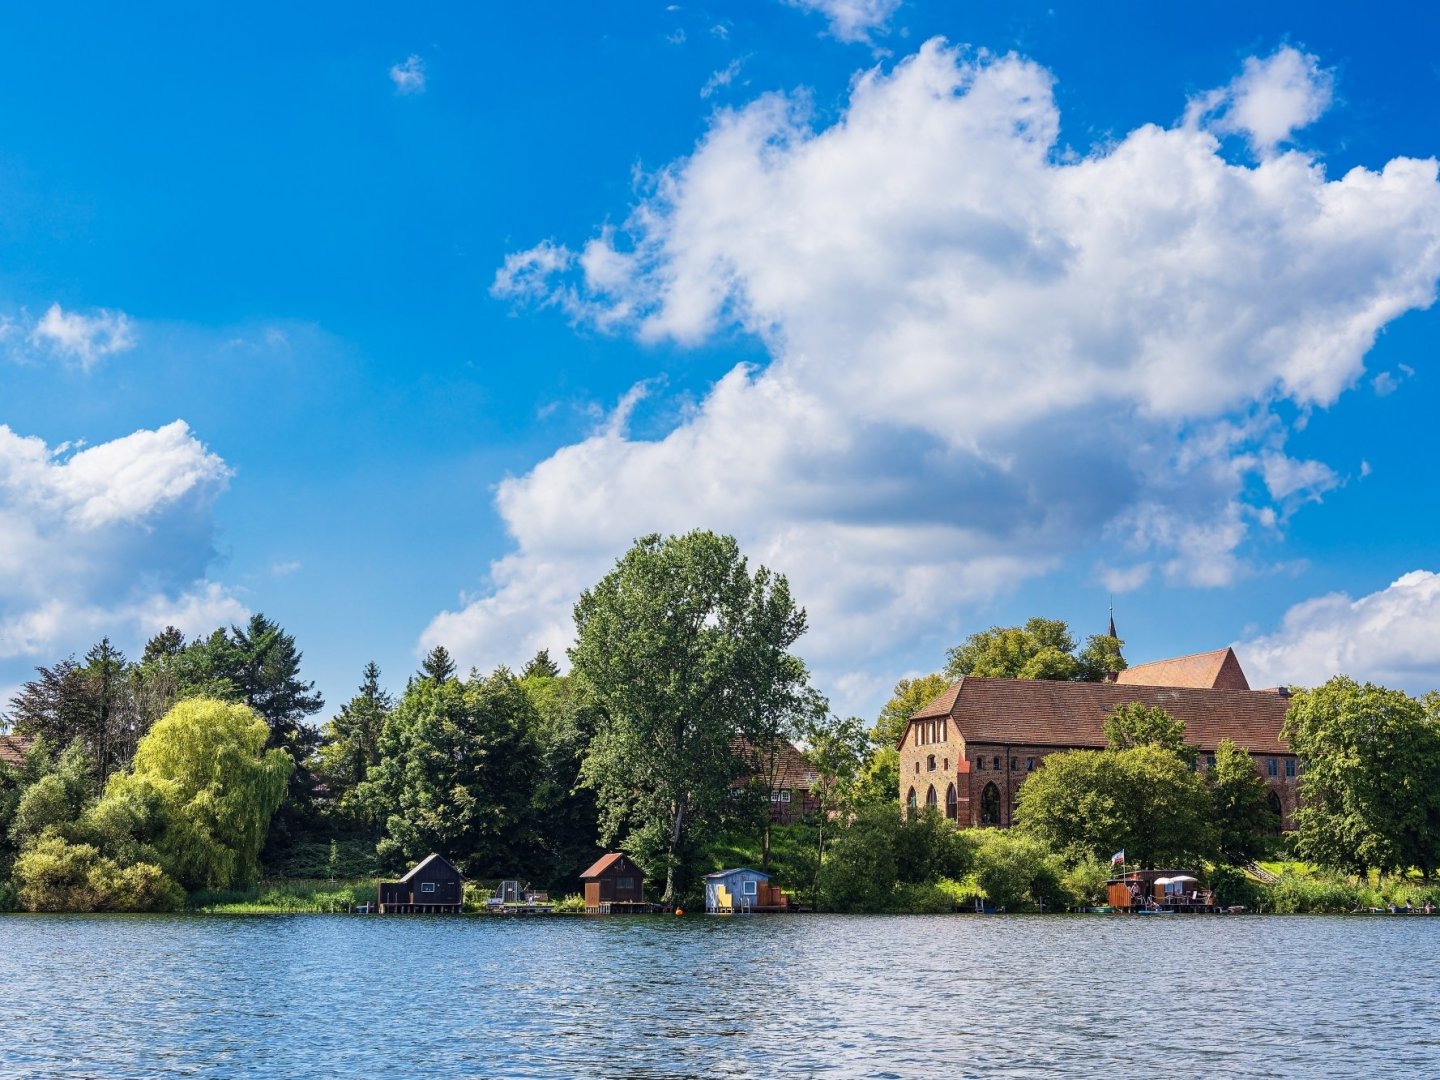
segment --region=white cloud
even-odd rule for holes
[[[743,63],[742,59],[736,58],[729,63],[725,68],[714,72],[700,90],[700,97],[705,100],[718,90],[731,84],[741,70]]]
[[[136,341],[128,316],[123,313],[102,309],[91,315],[65,311],[55,302],[34,326],[30,334],[31,345],[48,350],[58,356],[79,362],[87,371],[103,357],[132,349]]]
[[[426,87],[426,73],[424,61],[417,54],[411,54],[402,62],[389,68],[389,76],[398,93],[404,95],[423,93]]]
[[[767,95],[740,109],[719,111],[696,152],[660,171],[621,228],[604,228],[577,252],[552,240],[508,257],[495,278],[494,295],[561,309],[578,322],[647,339],[695,343],[736,325],[764,343],[768,367],[736,367],[663,439],[634,439],[618,421],[501,485],[496,502],[516,547],[492,572],[494,592],[440,617],[427,634],[469,659],[514,660],[507,644],[541,634],[553,651],[567,640],[569,600],[640,533],[708,527],[735,533],[752,556],[789,573],[813,618],[806,653],[837,678],[942,628],[960,604],[989,596],[1105,540],[1113,586],[1139,581],[1141,564],[1180,584],[1225,585],[1246,572],[1246,544],[1339,481],[1330,465],[1289,459],[1275,403],[1327,407],[1359,379],[1376,332],[1404,311],[1432,303],[1440,267],[1440,195],[1435,162],[1399,159],[1335,179],[1302,153],[1266,156],[1254,167],[1227,162],[1215,134],[1196,124],[1140,127],[1113,146],[1073,162],[1055,154],[1059,123],[1048,71],[1015,56],[972,61],[936,40],[893,69],[862,74],[841,120],[817,129],[801,96]]]
[[[1216,133],[1243,135],[1258,158],[1271,155],[1279,144],[1290,140],[1294,132],[1315,122],[1329,106],[1333,92],[1333,78],[1330,72],[1321,68],[1317,57],[1286,46],[1264,59],[1248,57],[1241,73],[1227,86],[1193,99],[1187,111],[1188,123],[1204,123]]]
[[[302,567],[302,562],[292,560],[278,562],[271,565],[270,570],[271,576],[278,578],[288,576],[299,571]]]
[[[1278,632],[1235,645],[1253,685],[1316,685],[1339,673],[1363,681],[1371,681],[1417,693],[1440,687],[1440,577],[1435,571],[1415,570],[1402,576],[1383,589],[1355,600],[1341,592],[1308,600],[1289,609]]]
[[[212,503],[230,476],[223,461],[197,441],[182,420],[153,430],[144,430],[85,449],[51,448],[38,438],[21,436],[0,424],[0,659],[41,656],[85,646],[95,634],[146,635],[171,623],[197,631],[244,612],[243,606],[219,586],[203,579],[213,553]]]
[[[829,20],[831,33],[838,39],[845,42],[870,42],[873,33],[885,31],[891,18],[900,6],[900,0],[785,0],[791,6],[821,13]]]

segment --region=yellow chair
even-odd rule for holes
[[[734,907],[732,898],[725,886],[717,884],[715,888],[716,904],[716,912],[724,914],[733,914]]]

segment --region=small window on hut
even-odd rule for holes
[[[757,894],[757,882],[753,880],[747,880],[742,883],[742,895],[753,896]]]
[[[634,885],[634,880],[633,876],[627,876],[623,877],[617,877],[615,883],[615,887],[620,890],[626,890],[633,889]]]
[[[436,884],[432,882],[423,882],[420,886],[421,893],[434,893],[436,890]]]

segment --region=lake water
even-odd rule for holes
[[[270,1076],[960,1076],[1440,1076],[1440,1008],[1435,997],[1440,918],[933,917],[561,918],[22,916],[0,916],[0,1074],[29,1077]]]

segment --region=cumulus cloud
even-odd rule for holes
[[[791,6],[820,13],[829,20],[830,31],[839,41],[863,43],[870,41],[873,33],[882,32],[887,28],[890,19],[900,6],[900,0],[785,0]]]
[[[521,305],[556,306],[578,322],[645,340],[697,343],[737,326],[762,342],[769,364],[736,367],[666,436],[639,440],[613,422],[500,486],[497,502],[516,549],[492,569],[494,591],[440,617],[426,634],[471,659],[510,659],[513,641],[564,644],[567,601],[638,534],[705,526],[735,533],[754,556],[788,572],[813,616],[806,651],[838,680],[883,653],[938,633],[963,605],[1053,569],[1087,546],[1109,550],[1102,573],[1112,586],[1136,585],[1154,572],[1175,583],[1226,585],[1247,572],[1247,545],[1339,481],[1327,463],[1290,460],[1276,404],[1327,407],[1359,379],[1376,332],[1403,311],[1431,304],[1440,267],[1440,193],[1435,162],[1400,159],[1335,178],[1301,152],[1265,155],[1252,167],[1227,161],[1214,130],[1189,118],[1172,129],[1149,124],[1078,161],[1057,154],[1058,117],[1049,72],[1017,56],[968,58],[937,39],[894,67],[859,76],[843,118],[817,127],[802,95],[767,94],[743,108],[719,111],[694,153],[651,176],[629,218],[576,248],[551,240],[506,258],[492,291]],[[1229,108],[1253,91],[1227,89]]]
[[[390,66],[389,76],[399,94],[406,95],[422,93],[426,87],[426,74],[424,61],[417,54],[411,54],[403,62]]]
[[[1257,157],[1270,156],[1279,144],[1289,141],[1296,131],[1316,121],[1331,104],[1334,77],[1320,66],[1318,58],[1286,45],[1267,58],[1249,57],[1244,63],[1242,72],[1228,86],[1208,92],[1192,101],[1187,111],[1187,123],[1203,123],[1216,133],[1244,135]]]
[[[1316,685],[1339,673],[1363,681],[1371,681],[1417,693],[1440,688],[1440,589],[1440,573],[1417,569],[1402,576],[1383,589],[1356,599],[1339,592],[1311,599],[1288,609],[1277,632],[1236,644],[1252,685]]]
[[[63,358],[76,361],[87,371],[104,357],[134,348],[136,341],[128,316],[123,313],[101,309],[90,315],[64,311],[59,303],[54,303],[34,326],[30,334],[30,344]]]
[[[87,448],[50,447],[41,439],[23,436],[0,424],[0,659],[50,656],[58,649],[81,648],[98,634],[143,636],[171,624],[196,632],[244,615],[244,606],[204,575],[213,554],[212,502],[229,479],[225,463],[196,439],[182,420],[154,430],[144,430]]]

